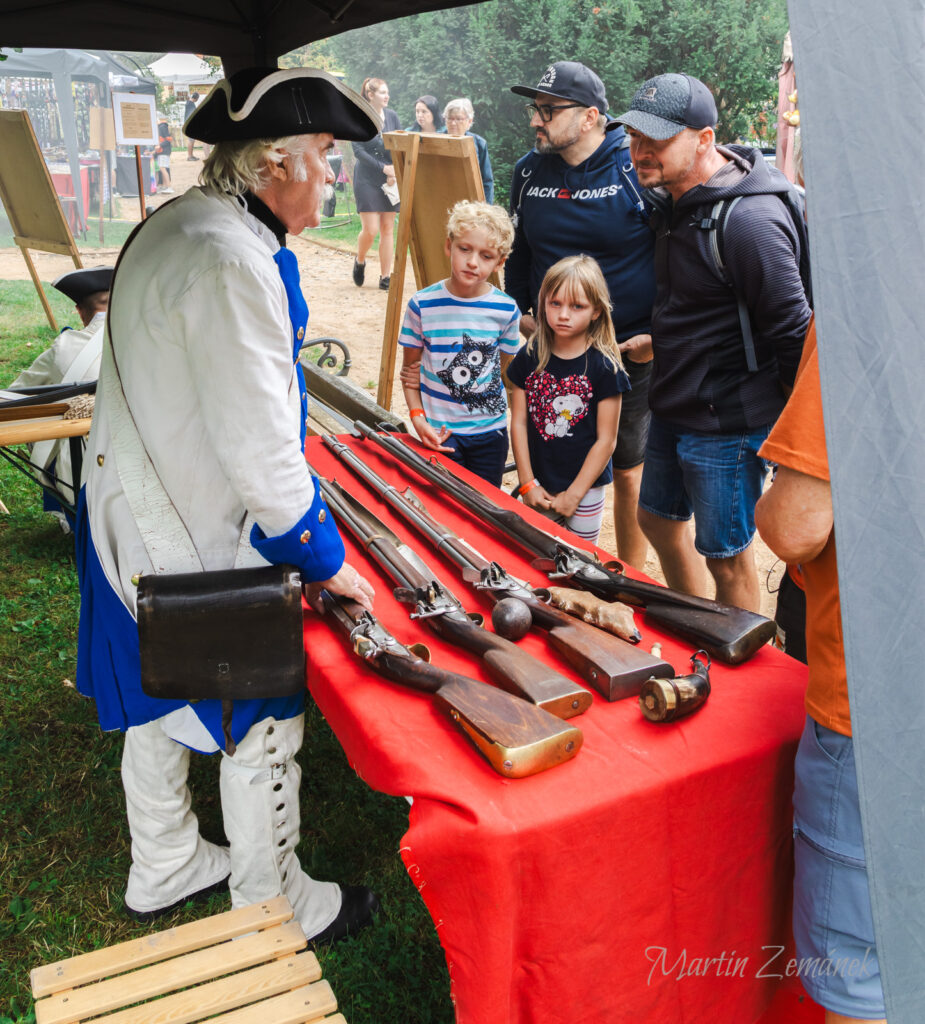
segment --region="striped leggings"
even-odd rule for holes
[[[602,524],[604,508],[604,502],[607,486],[593,487],[587,492],[573,515],[567,519],[552,512],[541,512],[555,522],[564,526],[579,537],[592,543],[597,542]]]

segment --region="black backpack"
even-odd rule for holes
[[[770,167],[772,177],[787,185],[786,192],[776,193],[787,209],[800,242],[800,257],[799,270],[807,302],[812,307],[813,303],[808,241],[805,218],[805,203],[800,193],[779,169]],[[730,213],[743,196],[738,196],[732,199],[719,200],[713,207],[708,217],[702,219],[699,227],[710,232],[710,246],[716,268],[721,277],[728,281],[725,260],[724,231]],[[738,312],[748,372],[756,372],[758,368],[753,335],[748,309],[744,299],[741,295],[737,295]]]

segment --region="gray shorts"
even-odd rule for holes
[[[612,458],[612,466],[614,470],[631,469],[643,463],[645,454],[650,415],[648,402],[649,384],[653,363],[636,363],[626,360],[625,367],[632,385],[632,390],[623,394],[616,446]]]

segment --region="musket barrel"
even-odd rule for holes
[[[692,641],[718,659],[731,664],[739,664],[754,655],[774,635],[775,625],[771,620],[752,612],[628,577],[615,568],[602,566],[589,554],[534,526],[513,511],[500,507],[474,488],[452,476],[441,466],[439,471],[405,443],[387,434],[381,435],[358,422],[354,425],[366,437],[384,448],[398,460],[443,489],[464,506],[526,550],[550,562],[549,575],[554,579],[566,578],[606,600],[620,600],[643,606],[651,619],[685,639]]]

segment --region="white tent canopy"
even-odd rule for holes
[[[150,70],[159,80],[177,85],[200,84],[219,81],[223,77],[221,72],[215,72],[208,64],[195,54],[177,53],[169,53],[150,65]]]

